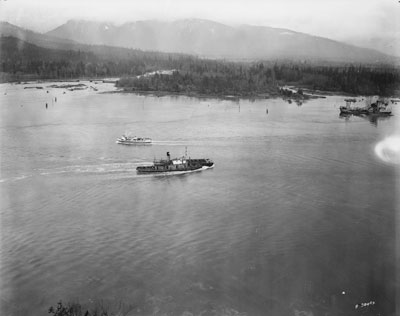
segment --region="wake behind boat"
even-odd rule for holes
[[[210,168],[214,166],[214,162],[212,160],[205,158],[196,159],[188,158],[185,156],[178,158],[171,159],[168,151],[167,154],[167,159],[155,160],[152,165],[144,166],[138,166],[136,170],[139,173],[153,173],[172,172],[193,171],[197,170]]]
[[[127,145],[144,144],[150,144],[152,143],[152,139],[150,138],[144,138],[133,136],[133,137],[125,135],[123,135],[123,136],[117,139],[116,143],[121,144]]]

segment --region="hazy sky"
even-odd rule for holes
[[[400,36],[400,4],[398,0],[230,0],[81,0],[0,0],[0,20],[5,21],[40,32],[48,31],[64,23],[70,19],[77,19],[109,21],[119,24],[129,21],[152,19],[171,20],[186,18],[199,18],[208,19],[231,25],[243,24],[260,25],[287,28],[293,30],[336,39],[351,37]]]

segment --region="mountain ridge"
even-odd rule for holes
[[[14,37],[26,42],[39,46],[46,48],[53,49],[70,49],[75,45],[79,45],[79,43],[75,41],[61,38],[32,31],[33,30],[26,29],[4,21],[0,21],[0,36],[9,36]]]
[[[55,37],[71,39],[88,44],[100,44],[148,50],[183,53],[192,54],[208,58],[246,59],[311,59],[344,62],[374,63],[379,62],[392,62],[397,58],[369,48],[363,48],[335,40],[307,34],[283,28],[276,28],[264,26],[241,25],[236,27],[226,25],[218,22],[201,19],[183,19],[169,22],[154,20],[147,20],[128,22],[118,25],[112,23],[77,20],[72,20],[45,34]]]
[[[12,36],[42,47],[54,49],[90,50],[90,46],[99,45],[154,51],[189,54],[206,58],[248,61],[263,60],[281,60],[331,62],[345,63],[384,64],[400,64],[400,58],[382,53],[370,48],[362,48],[343,42],[299,32],[284,28],[277,28],[250,25],[230,26],[218,22],[202,19],[182,19],[169,22],[154,20],[131,21],[118,25],[111,22],[104,22],[80,20],[70,20],[54,29],[43,34],[24,29],[6,22],[0,22],[0,35],[5,36]]]

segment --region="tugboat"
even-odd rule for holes
[[[381,100],[377,100],[376,102],[371,104],[371,105],[368,109],[368,111],[370,115],[389,116],[391,115],[391,110],[388,106],[388,103]]]
[[[116,143],[119,144],[129,145],[140,144],[148,144],[152,143],[152,139],[150,138],[144,138],[133,136],[133,137],[125,135],[123,135],[123,136],[117,139]]]
[[[152,165],[146,166],[138,166],[136,170],[139,173],[152,173],[173,172],[192,171],[211,168],[214,166],[214,162],[210,159],[204,158],[197,159],[187,158],[186,155],[180,158],[176,158],[172,159],[170,158],[170,154],[171,153],[167,152],[167,159],[155,160]]]

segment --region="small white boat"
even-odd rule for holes
[[[127,145],[142,144],[148,144],[152,143],[152,139],[150,138],[144,138],[133,136],[134,137],[130,136],[123,135],[123,136],[117,139],[116,143],[121,144]]]

